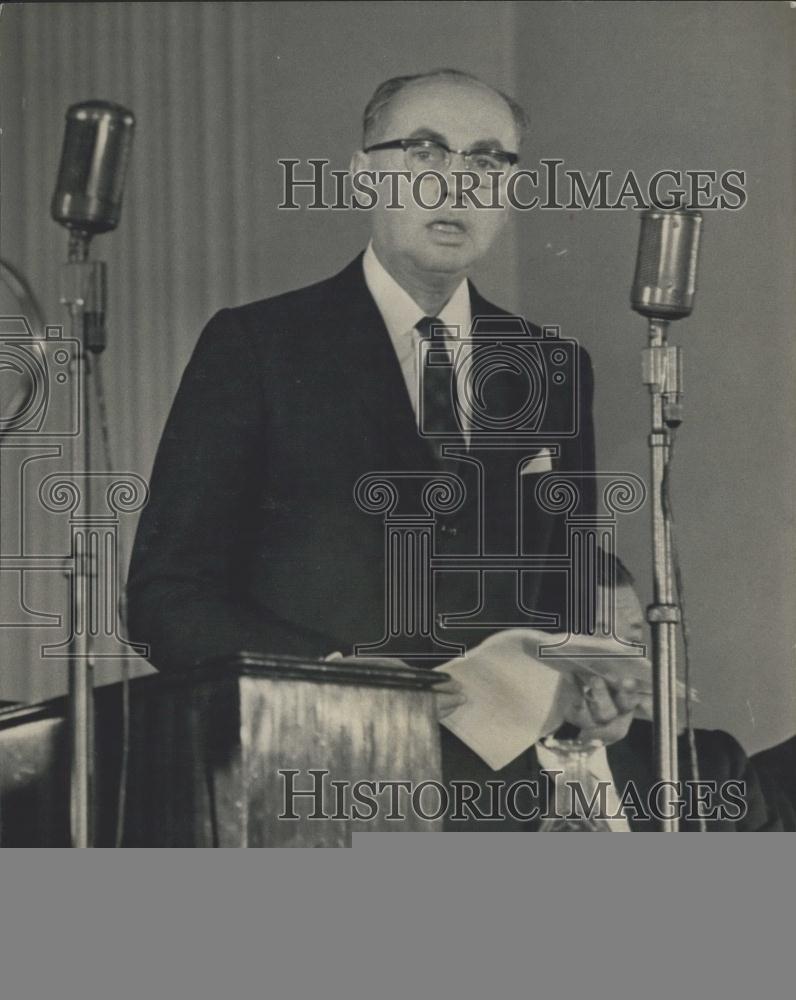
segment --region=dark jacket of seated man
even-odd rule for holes
[[[783,829],[787,831],[796,831],[796,736],[782,743],[753,755],[751,761],[758,773],[761,785],[770,809],[780,816]]]
[[[756,772],[739,743],[727,733],[719,730],[695,730],[700,782],[715,782],[716,794],[703,785],[703,795],[709,795],[709,805],[717,808],[716,815],[706,819],[706,831],[775,831],[783,829],[780,820],[768,807]],[[455,736],[447,732],[448,758],[458,775],[465,774],[481,786],[481,798],[474,803],[488,816],[492,805],[483,790],[489,781],[503,783],[503,819],[480,819],[475,809],[465,806],[461,811],[463,818],[453,819],[449,810],[444,827],[449,831],[514,831],[538,829],[540,819],[523,820],[535,809],[544,814],[548,786],[533,748],[498,772],[493,771]],[[625,738],[607,747],[607,756],[617,796],[621,799],[629,783],[633,784],[633,796],[642,806],[635,810],[631,804],[626,805],[625,813],[631,832],[651,832],[660,828],[655,816],[654,798],[655,774],[652,724],[643,720],[634,720]],[[678,745],[680,781],[691,781],[687,738],[682,734]],[[679,825],[680,831],[695,831],[700,828],[696,817],[689,819],[687,801]],[[514,794],[514,817],[506,807],[505,796],[514,782],[525,783]],[[538,794],[528,786],[527,782],[537,782]]]

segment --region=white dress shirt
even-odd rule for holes
[[[606,746],[600,746],[593,751],[588,762],[588,770],[597,781],[605,783],[605,799],[607,812],[611,816],[615,816],[619,811],[619,800],[608,760]],[[536,755],[540,766],[543,770],[554,771],[561,771],[561,764],[555,753],[544,746],[543,741],[538,741],[535,746]],[[607,824],[611,832],[631,832],[625,816],[607,819]]]
[[[371,243],[367,247],[363,260],[363,269],[366,284],[383,318],[399,362],[411,404],[417,421],[420,407],[419,394],[418,347],[421,337],[415,326],[426,314],[403,287],[390,275],[379,260]],[[469,336],[471,324],[471,307],[467,280],[463,279],[436,317],[447,327],[458,328],[458,336],[463,339]],[[464,432],[465,439],[469,437],[466,426]]]

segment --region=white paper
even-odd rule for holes
[[[461,683],[467,702],[440,722],[476,753],[494,770],[500,770],[544,736],[554,731],[564,721],[559,695],[563,682],[562,673],[527,655],[523,629],[511,629],[490,637],[463,657],[436,667]]]

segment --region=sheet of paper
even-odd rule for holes
[[[442,720],[442,724],[457,736],[495,770],[501,769],[544,736],[554,731],[564,720],[558,697],[563,681],[561,672],[528,656],[522,643],[521,628],[503,632],[491,637],[460,659],[451,661],[437,668],[461,683],[468,702]]]

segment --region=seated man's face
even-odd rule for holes
[[[613,591],[614,605],[615,635],[620,639],[626,642],[636,644],[643,643],[645,634],[643,611],[635,590],[632,586],[619,586]],[[605,588],[599,587],[600,604],[611,599],[610,591]]]
[[[448,197],[439,209],[424,210],[410,197],[408,187],[401,183],[403,209],[385,209],[388,187],[381,186],[379,204],[372,212],[374,243],[380,258],[394,270],[455,274],[464,272],[485,254],[504,226],[507,209],[478,209],[465,199],[466,208],[453,208],[453,184],[449,185]],[[490,147],[517,153],[519,137],[511,110],[503,99],[484,85],[442,79],[410,84],[395,97],[386,110],[386,121],[374,142],[418,137],[442,140],[450,149],[467,150]],[[367,153],[367,168],[374,170],[406,170],[405,154],[399,149]],[[440,199],[440,183],[433,177],[423,180],[421,197],[425,204],[434,204]],[[492,199],[492,187],[484,185],[475,191],[481,201],[488,204]],[[453,156],[448,170],[466,170],[462,156]],[[499,199],[505,204],[505,182]]]

